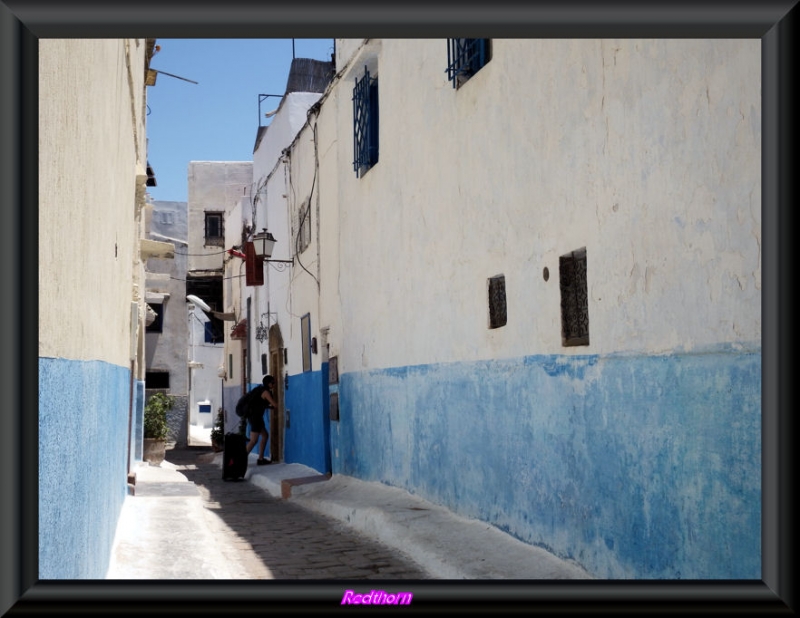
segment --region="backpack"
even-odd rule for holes
[[[263,388],[259,386],[246,393],[238,400],[235,410],[238,416],[244,418],[248,418],[253,410],[254,406],[251,404],[256,403],[262,392]]]

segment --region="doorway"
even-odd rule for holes
[[[270,327],[269,334],[269,350],[270,354],[269,373],[275,380],[276,386],[277,410],[270,414],[270,456],[273,462],[284,462],[285,397],[283,376],[284,374],[284,358],[283,341],[279,326],[275,324]]]

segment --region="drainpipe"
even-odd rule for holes
[[[130,356],[129,406],[128,433],[127,458],[127,474],[130,483],[131,461],[132,423],[134,399],[134,379],[136,355],[138,322],[138,302],[131,302],[131,323]]]

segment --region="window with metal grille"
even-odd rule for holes
[[[218,246],[224,246],[224,220],[222,212],[205,212],[205,245]]]
[[[587,282],[587,262],[586,249],[582,248],[559,258],[559,271],[561,299],[562,345],[567,346],[589,345],[588,287]]]
[[[489,314],[489,328],[492,329],[501,327],[507,324],[505,277],[502,274],[488,279],[488,286]]]
[[[358,178],[378,162],[378,77],[371,77],[366,66],[362,79],[356,79],[353,95],[354,135],[354,168]]]
[[[454,88],[460,87],[491,60],[491,39],[448,39],[448,65],[446,70],[448,77]]]

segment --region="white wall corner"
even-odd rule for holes
[[[147,174],[146,170],[138,160],[136,164],[135,185],[135,190],[136,194],[135,199],[135,213],[137,217],[145,205],[146,202]]]

